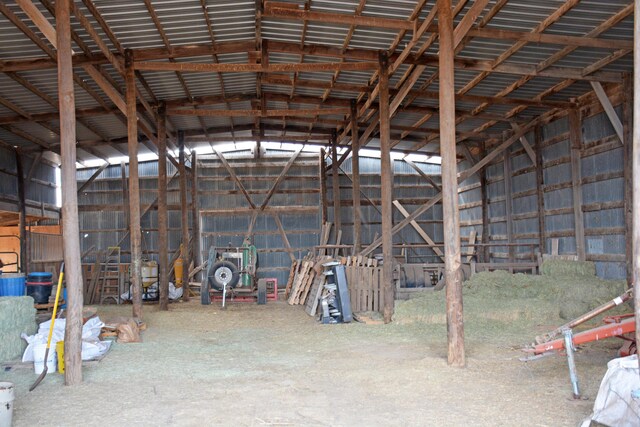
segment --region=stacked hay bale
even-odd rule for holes
[[[474,275],[463,285],[465,325],[480,324],[486,328],[486,322],[534,324],[556,324],[577,317],[619,295],[627,289],[625,281],[605,280],[595,276],[595,265],[591,262],[583,262],[556,260],[545,261],[541,268],[541,275],[511,274],[505,271],[483,272]],[[444,292],[433,292],[409,301],[397,303],[394,318],[399,323],[407,323],[446,324]],[[625,305],[606,314],[617,314],[631,309]]]
[[[36,329],[34,301],[32,297],[25,296],[23,297],[0,297],[0,364],[21,357],[27,345],[25,341],[20,337],[23,332],[29,335],[35,334]]]

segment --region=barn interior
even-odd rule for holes
[[[609,361],[636,353],[640,231],[640,138],[639,79],[635,75],[638,0],[344,0],[219,1],[201,0],[1,0],[0,9],[0,267],[0,384],[11,384],[12,410],[0,415],[15,425],[430,425],[577,425],[591,414]]]

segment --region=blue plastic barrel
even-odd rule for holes
[[[0,275],[0,296],[25,296],[25,284],[26,282],[24,273],[4,273]]]

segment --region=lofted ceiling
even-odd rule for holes
[[[167,0],[77,0],[72,15],[78,154],[81,161],[126,155],[126,119],[122,111],[125,89],[125,56],[130,55],[136,75],[142,153],[154,151],[152,140],[161,103],[167,109],[169,143],[174,144],[180,130],[189,147],[235,141],[257,140],[329,144],[334,137],[340,145],[349,145],[352,116],[356,117],[361,137],[372,147],[377,147],[377,75],[384,68],[390,73],[392,147],[398,151],[436,153],[439,132],[438,103],[438,22],[434,0],[299,0],[295,1]],[[632,73],[633,25],[633,2],[629,0],[454,0],[455,75],[458,142],[472,144],[482,141],[497,141],[517,128],[552,113],[575,107],[597,81],[606,88],[620,86],[625,73]],[[56,54],[50,31],[55,35],[54,3],[50,0],[0,0],[0,143],[21,147],[24,151],[59,150]],[[380,68],[381,51],[388,55],[388,64]]]

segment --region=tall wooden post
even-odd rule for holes
[[[181,254],[183,263],[183,273],[182,277],[183,285],[183,301],[189,301],[189,266],[190,262],[189,257],[189,240],[188,217],[187,188],[187,179],[186,175],[184,137],[183,132],[178,132],[179,154],[179,179],[181,210],[181,224],[182,250]]]
[[[352,188],[353,210],[353,254],[355,255],[360,252],[361,246],[361,204],[359,162],[359,140],[357,114],[357,104],[355,100],[351,100],[351,125],[352,147]]]
[[[546,252],[546,222],[544,196],[543,188],[544,184],[544,168],[542,142],[543,142],[542,128],[540,126],[536,126],[534,131],[536,158],[536,186],[538,214],[539,243],[539,247],[541,255]]]
[[[123,161],[121,161],[121,173],[122,191],[122,195],[124,215],[124,219],[126,228],[130,228],[130,211],[129,204],[130,206],[129,198],[127,178],[126,167],[126,163]]]
[[[340,184],[339,171],[338,162],[339,158],[337,150],[337,137],[334,132],[332,136],[332,187],[334,211],[333,220],[334,218],[334,227],[335,235],[337,236],[339,230],[341,230],[341,207]]]
[[[198,196],[198,179],[197,156],[195,150],[191,154],[191,190],[192,212],[192,256],[195,267],[199,266],[202,262],[201,258],[200,239],[199,209]]]
[[[142,266],[140,210],[139,178],[138,165],[138,142],[136,100],[136,85],[133,64],[134,59],[132,50],[125,50],[125,59],[126,99],[127,117],[128,139],[129,169],[129,210],[130,244],[131,260],[130,269],[133,309],[133,318],[142,319],[142,289],[141,270]]]
[[[483,245],[481,250],[480,250],[482,262],[486,263],[490,262],[490,247],[488,246],[490,234],[489,211],[488,182],[486,167],[479,171],[480,178],[482,209],[482,234],[481,241]],[[486,157],[486,151],[485,142],[482,145],[482,151],[481,158]]]
[[[324,149],[321,148],[319,158],[319,171],[318,178],[320,182],[320,198],[321,220],[322,224],[326,223],[328,218],[327,205],[327,197],[326,174],[326,161],[325,159],[326,153]]]
[[[623,167],[624,179],[624,208],[625,230],[625,245],[626,263],[627,285],[633,287],[633,247],[632,243],[633,227],[633,173],[632,169],[633,155],[633,145],[631,142],[633,139],[633,81],[632,74],[630,73],[623,76],[623,121],[624,148],[624,163]]]
[[[637,179],[633,181],[633,269],[634,299],[636,331],[635,334],[636,342],[640,342],[640,231],[640,180]],[[633,112],[633,170],[633,175],[637,177],[640,175],[640,73],[635,71],[633,79],[634,83]],[[640,0],[634,0],[634,37],[635,43],[640,42]],[[640,70],[640,49],[634,49],[634,70]]]
[[[509,264],[514,262],[514,248],[511,244],[513,243],[513,230],[512,207],[512,174],[510,148],[504,150],[503,159],[503,169],[504,191],[505,215],[507,239],[508,244],[507,251]]]
[[[167,158],[166,135],[166,107],[164,103],[161,103],[158,109],[158,123],[157,127],[158,133],[158,209],[157,213],[158,223],[159,266],[159,306],[160,310],[164,311],[168,310],[168,274],[169,270],[168,247],[168,240],[167,199]]]
[[[569,112],[569,120],[571,151],[571,161],[572,183],[573,199],[574,219],[575,237],[576,251],[579,261],[585,261],[586,257],[584,226],[584,217],[582,209],[582,204],[581,163],[581,157],[580,152],[582,143],[581,132],[581,124],[580,113],[577,108],[572,108]]]
[[[443,222],[445,261],[446,309],[448,340],[448,362],[450,366],[465,367],[463,311],[462,296],[461,257],[457,181],[456,140],[455,131],[455,102],[454,67],[453,20],[451,6],[451,0],[438,0],[438,22],[440,46],[439,61],[440,86],[439,91],[440,148],[442,161],[443,211]]]
[[[394,260],[393,255],[393,237],[392,233],[393,223],[392,192],[392,173],[390,152],[391,146],[390,125],[389,90],[388,58],[386,53],[380,53],[379,84],[380,146],[381,168],[381,197],[382,231],[383,275],[383,300],[384,304],[383,315],[385,324],[391,322],[394,311],[395,297],[395,287],[393,281]]]
[[[55,5],[56,15],[56,33],[58,72],[58,91],[60,122],[62,206],[61,211],[62,221],[64,260],[65,264],[64,273],[67,291],[67,310],[64,343],[65,381],[65,385],[76,385],[82,383],[82,362],[81,358],[82,338],[83,283],[82,278],[78,212],[77,201],[75,103],[72,60],[70,16],[71,0],[57,0]]]
[[[17,185],[18,189],[19,209],[19,227],[20,249],[20,261],[19,263],[22,273],[29,273],[29,263],[27,250],[26,209],[26,203],[24,170],[23,157],[19,149],[16,149],[15,152]]]

